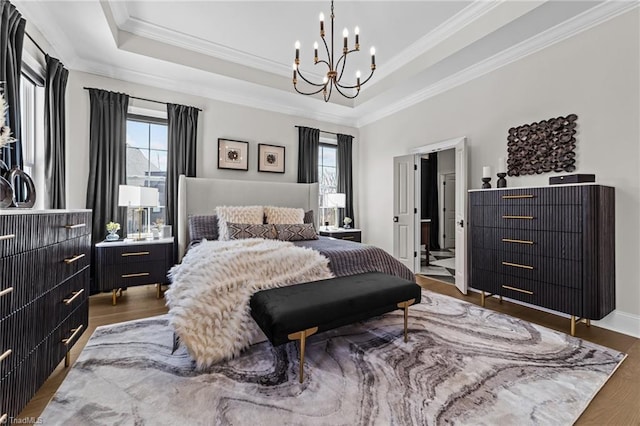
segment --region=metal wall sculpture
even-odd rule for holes
[[[509,129],[508,142],[508,176],[515,176],[537,174],[548,172],[572,172],[576,170],[575,162],[576,132],[577,114],[571,114],[565,117],[554,118]]]

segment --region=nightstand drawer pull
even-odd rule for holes
[[[68,346],[71,341],[73,341],[76,336],[82,331],[83,327],[82,323],[81,325],[74,329],[71,329],[72,333],[70,337],[67,338],[62,340],[62,343]]]
[[[527,199],[534,198],[534,195],[526,194],[522,194],[524,195],[504,195],[503,194],[502,199]]]
[[[525,240],[521,240],[504,238],[501,240],[504,242],[511,243],[526,244],[533,245],[534,243],[533,241]]]
[[[502,218],[505,219],[524,219],[531,220],[535,218],[532,216],[527,216],[509,215],[503,215]]]
[[[85,253],[74,256],[73,257],[64,259],[64,262],[67,264],[71,264],[85,257]]]
[[[7,240],[15,238],[15,234],[6,234],[8,235],[4,235],[0,236],[0,241],[5,240]]]
[[[67,305],[71,304],[72,302],[82,294],[83,294],[84,290],[85,289],[81,289],[78,291],[72,292],[72,297],[63,299],[63,303]]]
[[[532,270],[535,268],[533,266],[517,264],[515,263],[506,262],[502,262],[502,265],[507,266],[515,267]]]
[[[13,350],[9,349],[8,350],[1,354],[0,357],[0,362],[1,362],[6,359],[10,354],[11,356],[12,351]]]
[[[352,240],[356,238],[353,236],[345,236],[341,238],[344,240]]]
[[[142,272],[144,273],[139,273],[125,274],[121,275],[122,278],[126,278],[139,277],[148,276],[151,274],[148,272]]]
[[[10,294],[15,289],[12,287],[8,287],[7,289],[0,291],[0,297]]]
[[[530,291],[526,290],[524,290],[509,286],[505,285],[502,285],[503,288],[519,292],[524,293],[529,295],[533,295],[534,293]]]
[[[69,224],[65,225],[65,228],[69,230],[72,229],[74,229],[86,227],[86,223],[78,223],[80,224],[75,224],[73,225]]]
[[[151,253],[148,251],[145,251],[141,252],[132,252],[122,253],[121,255],[122,257],[133,256],[141,256],[148,255]]]

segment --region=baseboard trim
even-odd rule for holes
[[[628,335],[633,337],[640,338],[640,315],[637,315],[621,311],[616,309],[604,318],[601,320],[591,322],[592,325],[620,333]],[[563,317],[570,319],[571,315],[524,302],[504,297],[502,298],[506,301]],[[469,290],[480,294],[480,291],[469,287]]]

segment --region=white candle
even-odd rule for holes
[[[486,178],[490,178],[491,176],[491,167],[489,166],[484,166],[483,169],[483,177]]]
[[[506,173],[506,166],[505,159],[504,157],[500,157],[498,158],[497,173]]]

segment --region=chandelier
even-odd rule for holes
[[[334,88],[343,96],[349,99],[352,99],[358,96],[361,86],[367,83],[371,78],[376,68],[375,59],[375,49],[373,46],[370,51],[371,55],[370,75],[361,83],[361,74],[359,70],[356,73],[356,84],[346,84],[341,81],[343,77],[348,55],[354,52],[360,51],[359,34],[359,29],[356,25],[354,32],[355,36],[355,44],[353,49],[349,49],[348,44],[348,30],[345,28],[343,32],[343,45],[342,54],[336,61],[334,53],[334,8],[333,1],[331,1],[331,51],[325,38],[324,19],[324,14],[320,12],[320,35],[326,51],[327,59],[320,60],[318,54],[318,43],[314,42],[314,65],[323,64],[327,67],[326,75],[323,78],[322,83],[313,82],[304,76],[299,67],[300,61],[299,57],[300,49],[300,42],[296,40],[295,47],[295,60],[293,64],[293,84],[296,91],[301,94],[306,95],[314,95],[322,92],[324,101],[328,102]],[[298,76],[305,82],[314,87],[308,92],[301,91],[297,86]]]

